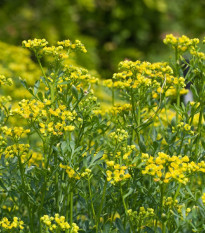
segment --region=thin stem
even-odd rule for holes
[[[180,89],[181,88],[177,87],[177,107],[180,108]],[[178,125],[178,120],[179,116],[178,115],[178,110],[176,113],[176,125]]]
[[[162,183],[160,187],[161,191],[160,189],[161,193],[160,206],[160,213],[161,217],[162,219],[163,210],[163,204],[164,190],[164,183]],[[162,224],[162,233],[166,233],[165,232],[166,227],[165,229],[165,223],[163,219],[162,220],[161,218]]]
[[[88,183],[89,193],[91,205],[92,210],[92,214],[95,221],[96,221],[96,217],[94,207],[92,198],[92,194],[90,182],[90,178],[88,178]]]
[[[106,191],[107,187],[107,183],[108,183],[107,179],[106,179],[104,184],[102,197],[101,200],[100,206],[98,212],[97,217],[96,221],[97,219],[96,228],[96,233],[98,233],[98,229],[100,220],[100,217],[102,209],[104,202]]]
[[[71,189],[70,196],[70,225],[72,228],[73,218],[73,192]]]
[[[195,156],[195,162],[197,159],[199,149],[199,145],[201,132],[202,123],[203,111],[203,106],[201,103],[200,106],[201,104],[200,108],[201,106],[200,112],[198,126],[198,130],[197,128],[198,134],[196,143]]]
[[[27,192],[27,189],[25,183],[24,171],[20,156],[18,153],[18,161],[20,170],[22,185],[24,191],[22,192],[26,193],[26,194],[24,194],[25,196],[25,203],[28,211],[30,223],[29,227],[31,232],[31,233],[35,232],[33,230],[33,220],[31,212],[31,208],[29,204],[27,193],[25,192]]]
[[[125,198],[124,197],[121,182],[120,185],[120,191],[123,203],[124,209],[125,209],[125,213],[128,218],[132,232],[134,233],[135,231],[134,227],[133,226],[132,222],[127,212],[127,207],[125,202]]]
[[[115,98],[114,91],[114,87],[112,87],[112,106],[114,106],[115,100],[114,102]]]
[[[37,60],[43,75],[47,81],[47,77],[44,71],[39,57],[37,53],[35,53]]]

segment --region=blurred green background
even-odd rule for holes
[[[21,45],[22,40],[33,38],[46,38],[49,42],[54,43],[59,40],[70,39],[80,39],[86,46],[89,53],[78,58],[79,63],[89,69],[96,69],[103,78],[111,78],[113,72],[117,71],[117,65],[121,60],[128,59],[136,60],[137,59],[153,61],[159,61],[168,55],[168,48],[163,45],[162,40],[166,34],[172,33],[176,35],[186,34],[187,36],[203,38],[205,35],[205,0],[199,0],[195,1],[191,0],[0,0],[0,40],[15,45]]]

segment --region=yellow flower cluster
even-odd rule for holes
[[[147,211],[144,207],[140,207],[138,213],[137,211],[133,211],[132,209],[127,210],[129,216],[134,216],[132,215],[137,216],[138,216],[142,218],[143,216],[143,218],[146,217],[154,216],[155,215],[154,213],[154,209],[150,208],[147,208]]]
[[[60,164],[60,168],[65,169],[67,174],[68,174],[68,177],[71,178],[78,179],[76,180],[80,179],[80,176],[74,169],[67,165]]]
[[[44,123],[39,123],[40,128],[40,132],[45,136],[48,136],[50,134],[57,136],[63,135],[63,132],[68,131],[70,132],[74,130],[75,128],[74,126],[70,125],[66,125],[65,123],[61,123],[59,122],[55,124],[53,123],[55,122],[50,122],[46,124]]]
[[[175,200],[171,197],[164,197],[163,200],[163,206],[166,206],[170,208],[174,207],[178,205],[178,200],[177,199]]]
[[[44,159],[43,155],[39,152],[35,152],[31,150],[30,149],[29,153],[26,154],[25,152],[21,157],[21,159],[23,163],[27,161],[28,161],[28,166],[33,166],[31,165],[39,166],[40,164],[44,165]]]
[[[205,53],[197,51],[197,49],[192,49],[191,51],[190,49],[190,54],[194,57],[199,59],[200,60],[204,61],[205,59]]]
[[[13,83],[12,79],[10,78],[5,77],[5,75],[0,75],[0,86],[5,85],[9,85],[10,87]]]
[[[38,55],[36,56],[41,56],[45,54],[51,55],[55,58],[58,59],[66,59],[69,57],[69,53],[68,53],[70,50],[79,51],[86,53],[87,51],[84,45],[78,40],[74,41],[76,42],[72,44],[70,40],[61,41],[57,42],[57,45],[59,46],[48,46],[47,47],[48,43],[45,39],[36,39],[36,38],[33,40],[23,41],[22,44],[23,47],[28,48],[36,52],[38,52]]]
[[[13,221],[12,222],[10,221],[5,217],[4,218],[0,220],[0,226],[4,229],[10,230],[19,228],[20,229],[24,229],[24,222],[22,221],[17,217],[13,217]]]
[[[180,183],[185,184],[189,181],[188,176],[193,172],[205,172],[205,162],[203,161],[197,164],[194,162],[189,162],[189,160],[188,156],[172,156],[172,157],[162,152],[158,152],[158,156],[156,157],[150,156],[147,154],[143,153],[142,155],[142,159],[145,163],[145,167],[143,171],[142,169],[142,174],[148,174],[154,177],[154,181],[158,182],[160,181],[166,183],[168,183],[174,180],[178,181]]]
[[[109,135],[109,137],[117,143],[120,143],[126,140],[127,140],[128,136],[128,132],[127,132],[123,129],[117,129],[116,132],[111,132]]]
[[[62,87],[67,86],[62,84],[60,84],[66,82],[70,81],[72,82],[70,83],[75,85],[77,89],[81,87],[82,84],[93,84],[98,83],[99,79],[95,77],[90,74],[89,73],[87,69],[76,67],[72,65],[65,65],[63,69],[64,73],[64,74],[59,80],[58,85]]]
[[[54,109],[51,107],[49,107],[52,101],[44,99],[44,103],[40,101],[36,100],[25,100],[25,99],[20,102],[19,103],[19,107],[15,108],[12,112],[20,115],[24,118],[27,119],[31,122],[37,122],[39,123],[40,131],[44,136],[46,136],[50,134],[58,136],[63,134],[63,132],[67,131],[72,132],[75,128],[74,126],[70,124],[75,118],[78,114],[74,111],[69,111],[65,105],[60,105],[58,108]]]
[[[70,231],[68,232],[73,233],[78,233],[79,227],[74,223],[72,223],[72,228],[66,220],[65,222],[65,217],[63,216],[58,215],[60,214],[55,214],[55,216],[54,217],[50,217],[47,215],[43,215],[45,216],[41,217],[41,221],[49,231],[53,232],[57,230],[60,231],[67,231],[69,229]]]
[[[9,136],[15,140],[16,142],[16,140],[20,140],[20,138],[25,137],[26,137],[29,132],[30,134],[30,129],[24,129],[23,127],[19,127],[9,128],[7,126],[3,126],[2,128],[1,126],[1,131],[2,131],[4,135]]]
[[[172,127],[172,131],[173,133],[179,130],[180,130],[180,132],[186,131],[185,132],[190,134],[193,135],[194,135],[194,131],[191,130],[191,125],[187,124],[183,122],[180,122],[176,127]]]
[[[71,43],[71,41],[69,40],[63,40],[65,41],[61,41],[57,42],[57,44],[64,47],[64,48],[77,49],[84,53],[88,52],[87,51],[85,47],[82,43],[81,41],[77,40],[75,40],[75,43]]]
[[[5,158],[13,158],[15,156],[19,156],[23,157],[27,156],[29,151],[30,145],[28,144],[16,144],[9,146],[5,148],[5,151],[2,147],[0,150],[0,159],[2,155],[5,155]]]
[[[106,172],[107,177],[107,181],[109,181],[112,185],[113,183],[113,185],[117,183],[125,180],[130,178],[131,176],[128,172],[128,167],[126,166],[122,166],[119,164],[115,164],[115,162],[113,161],[107,161],[106,163],[109,168]]]
[[[139,92],[139,88],[143,88],[142,93],[146,93],[146,89],[152,90],[152,98],[159,98],[160,94],[165,92],[165,95],[168,96],[176,95],[177,91],[176,89],[179,88],[180,94],[184,94],[188,91],[184,89],[185,85],[185,79],[182,77],[174,77],[172,68],[166,63],[162,62],[153,63],[147,62],[142,62],[138,60],[134,62],[126,60],[119,63],[119,70],[122,72],[115,73],[112,80],[110,79],[104,81],[103,84],[110,88],[115,87],[113,88],[124,89],[131,88]]]
[[[34,40],[30,40],[26,41],[25,39],[22,43],[22,46],[26,48],[35,49],[37,49],[45,47],[48,43],[46,40],[47,39],[37,39],[35,38]]]
[[[55,57],[55,58],[66,59],[68,58],[68,54],[67,53],[63,51],[63,47],[61,46],[51,46],[49,47],[44,47],[41,52],[42,54],[47,55],[51,55]]]
[[[185,52],[189,49],[193,49],[199,42],[199,39],[197,38],[191,39],[184,35],[180,37],[176,37],[172,34],[168,34],[170,35],[166,35],[166,37],[163,41],[165,44],[170,45],[174,48],[178,50],[180,53],[184,53]]]
[[[113,106],[109,109],[108,110],[108,114],[116,115],[121,113],[128,112],[132,109],[132,108],[131,104],[121,104],[123,105],[118,104]]]
[[[81,173],[81,177],[88,177],[89,178],[91,173],[91,169],[86,168],[84,172]]]
[[[107,153],[106,149],[103,154],[102,159],[106,161],[106,163],[111,164],[114,164],[115,162],[116,161],[119,161],[119,159],[127,164],[131,163],[130,155],[131,155],[134,150],[136,150],[136,146],[134,145],[126,145],[126,143],[122,145],[114,154],[111,152]],[[114,161],[112,160],[116,160],[115,161]],[[110,165],[112,166],[114,165]]]
[[[155,216],[154,210],[153,208],[149,208],[145,209],[144,207],[140,207],[138,211],[133,211],[132,209],[128,209],[127,212],[128,215],[131,220],[134,224],[136,226],[137,230],[141,230],[141,229],[144,225],[148,225],[153,221],[153,217]]]
[[[45,104],[38,100],[32,99],[34,100],[28,100],[24,99],[18,103],[19,105],[19,107],[15,108],[12,112],[21,115],[23,118],[28,119],[34,119],[34,120],[39,117],[46,117],[47,115],[47,113],[45,109],[44,109],[46,104]]]

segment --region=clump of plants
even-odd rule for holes
[[[38,39],[23,41],[23,45],[34,53],[42,73],[33,86],[22,79],[22,84],[32,97],[20,101],[12,107],[10,98],[5,96],[0,97],[0,207],[0,232],[43,233],[53,232],[57,233],[64,232],[68,233],[87,232],[93,233],[106,232],[134,233],[153,232],[165,233],[170,232],[205,232],[205,187],[204,182],[205,164],[204,155],[205,143],[204,139],[205,73],[205,54],[200,50],[199,39],[191,39],[185,36],[177,37],[168,34],[163,42],[173,49],[173,58],[170,63],[164,62],[153,63],[142,61],[122,61],[119,65],[119,72],[115,73],[111,79],[104,81],[104,86],[109,89],[112,96],[112,102],[107,109],[102,108],[94,92],[98,80],[85,69],[65,63],[71,53],[86,52],[84,45],[79,41],[72,42],[68,40],[57,42],[56,46],[50,46],[45,39]],[[185,87],[187,82],[191,82],[191,88],[194,100],[185,105],[180,98],[189,91]],[[0,74],[0,86],[12,85],[12,79]],[[184,69],[189,70],[184,77],[183,73]],[[189,63],[184,57],[189,56]],[[117,103],[120,98],[121,104]]]

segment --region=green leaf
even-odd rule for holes
[[[124,199],[125,199],[130,195],[133,193],[134,189],[133,188],[129,188],[129,191],[124,195]]]
[[[102,157],[103,153],[103,151],[98,152],[96,155],[95,155],[91,161],[90,165],[88,166],[90,167],[98,160]]]
[[[71,88],[72,93],[74,97],[78,100],[78,91],[74,85],[72,85]]]
[[[197,98],[198,99],[199,98],[198,93],[196,87],[192,84],[190,87],[191,90],[193,94],[193,96]]]
[[[41,101],[45,100],[44,99],[42,92],[38,92],[38,96]]]
[[[26,80],[22,80],[19,76],[19,79],[22,85],[28,90],[28,86]]]
[[[146,145],[144,143],[144,139],[142,135],[140,135],[139,145],[140,149],[143,153],[146,153]]]
[[[34,85],[34,90],[33,91],[34,95],[36,95],[40,85],[40,80],[37,80]]]
[[[145,228],[145,232],[150,233],[154,233],[156,232],[149,227],[147,225]]]
[[[0,185],[3,189],[7,191],[7,189],[1,180],[0,181]]]
[[[125,233],[125,230],[123,226],[122,221],[118,218],[116,218],[115,222],[116,226],[120,233]]]

